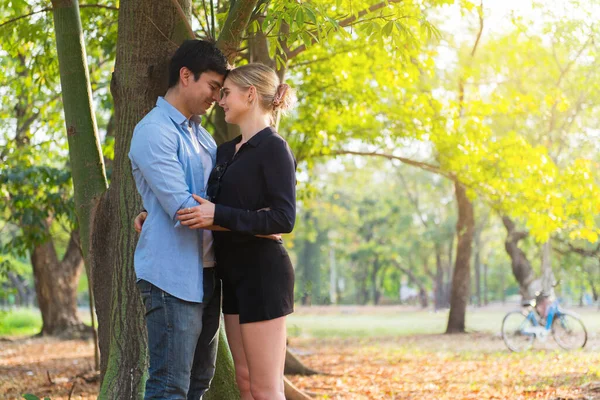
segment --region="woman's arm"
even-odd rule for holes
[[[134,228],[137,233],[141,233],[143,226],[148,214],[146,211],[144,211],[139,213],[136,217],[134,221]],[[264,238],[277,241],[281,240],[282,238],[280,234],[273,234],[269,235],[254,235],[257,237]],[[203,229],[214,231],[229,231],[229,229],[220,226],[214,225],[213,225],[202,228]]]
[[[270,208],[266,211],[255,211],[239,209],[217,204],[206,204],[199,207],[205,207],[208,218],[212,217],[210,223],[224,227],[236,232],[254,234],[290,233],[294,227],[296,210],[296,180],[295,173],[296,163],[287,143],[282,139],[278,137],[269,142],[268,155],[269,165],[264,168],[262,172],[265,183],[265,200]]]

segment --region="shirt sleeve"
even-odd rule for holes
[[[193,198],[185,179],[185,174],[181,163],[178,158],[178,144],[177,137],[155,124],[147,124],[136,128],[131,143],[129,155],[133,169],[138,168],[151,190],[157,198],[161,206],[177,225],[180,222],[175,219],[177,216],[176,212],[183,208],[199,205]]]
[[[281,233],[288,233],[292,231],[295,223],[296,209],[296,162],[288,145],[283,139],[277,138],[272,141],[264,151],[270,156],[263,158],[267,160],[263,165],[262,172],[266,190],[265,198],[270,210],[264,211],[244,210],[216,204],[214,222],[215,224],[237,232],[263,235]]]

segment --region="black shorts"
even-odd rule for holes
[[[270,320],[284,316],[293,312],[294,297],[294,270],[289,256],[282,243],[273,240],[256,238],[250,241],[241,243],[217,243],[216,248],[217,271],[222,280],[223,286],[223,314],[239,314],[240,323],[246,323]]]

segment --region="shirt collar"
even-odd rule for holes
[[[246,142],[249,145],[253,147],[258,147],[261,142],[265,137],[270,135],[270,134],[274,133],[274,129],[271,127],[266,127],[253,136],[251,139]],[[236,143],[238,143],[242,140],[242,136],[241,135],[237,138]]]
[[[201,121],[201,117],[197,115],[192,115],[190,119],[188,119],[176,108],[167,101],[160,95],[157,100],[156,106],[160,108],[165,111],[172,120],[176,123],[181,126],[190,126],[191,122],[195,123],[199,125]]]

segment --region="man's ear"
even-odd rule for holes
[[[179,72],[179,74],[180,80],[183,86],[187,86],[189,84],[189,80],[192,73],[191,72],[187,67],[182,67]]]

